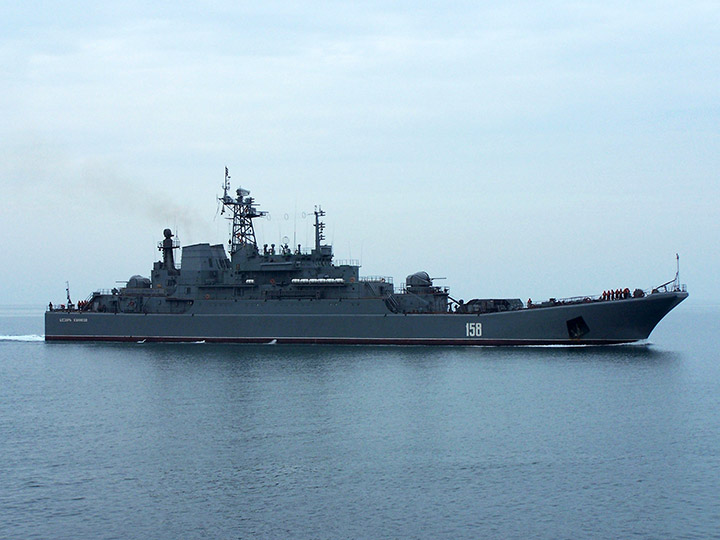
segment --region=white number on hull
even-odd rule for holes
[[[482,337],[482,323],[478,322],[473,323],[469,322],[465,324],[466,333],[466,337]]]

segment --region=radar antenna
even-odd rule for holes
[[[237,197],[233,198],[229,193],[230,187],[230,175],[227,167],[225,167],[225,177],[223,187],[223,196],[219,199],[223,206],[221,213],[227,208],[231,216],[227,218],[232,222],[232,228],[231,237],[229,241],[231,256],[243,247],[250,246],[257,252],[257,244],[252,219],[266,215],[266,211],[258,211],[255,206],[255,200],[251,197],[249,197],[250,191],[239,187],[236,191]]]

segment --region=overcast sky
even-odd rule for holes
[[[549,298],[599,293],[610,287],[648,288],[673,278],[677,251],[693,303],[717,302],[720,181],[720,5],[717,1],[587,2],[497,2],[137,2],[0,2],[0,193],[4,202],[0,218],[0,304],[61,302],[67,279],[75,301],[137,273],[148,276],[165,226],[177,231],[181,243],[227,243],[227,223],[216,213],[225,165],[230,169],[233,185],[248,188],[271,217],[256,225],[260,243],[277,243],[285,236],[305,245],[311,241],[309,214],[317,203],[327,211],[327,235],[338,259],[362,259],[362,275],[391,275],[399,285],[409,273],[425,269],[458,298],[491,297]]]

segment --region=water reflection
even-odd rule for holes
[[[409,365],[417,364],[428,365],[451,361],[467,361],[479,363],[492,363],[507,361],[517,364],[541,361],[565,363],[571,362],[648,363],[663,363],[679,361],[684,357],[682,352],[663,349],[651,344],[607,346],[560,347],[421,347],[301,345],[251,345],[195,343],[140,343],[136,344],[116,343],[48,343],[48,347],[57,347],[60,353],[75,349],[78,353],[89,352],[105,357],[142,358],[162,363],[178,362],[208,366],[212,364],[224,364],[250,367],[260,365],[291,368],[330,365],[338,367],[348,364],[376,364],[386,362],[398,362]]]

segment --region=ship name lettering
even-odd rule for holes
[[[465,326],[466,333],[466,337],[482,337],[482,323],[478,322],[468,322]]]

